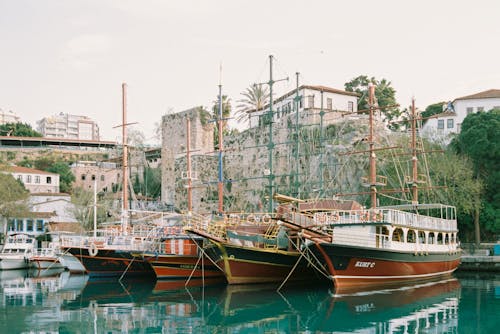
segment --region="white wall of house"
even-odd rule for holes
[[[309,124],[319,122],[322,100],[323,98],[323,110],[325,111],[324,120],[325,124],[329,124],[330,120],[334,118],[338,118],[339,113],[330,113],[327,111],[350,112],[357,112],[357,96],[352,93],[327,87],[315,86],[301,86],[299,89],[300,100],[298,104],[298,108],[300,118],[299,122]],[[273,102],[274,122],[284,117],[290,117],[291,114],[295,114],[296,107],[295,103],[296,89],[282,96],[277,98]],[[250,127],[255,127],[259,125],[259,119],[269,111],[269,105],[264,110],[258,111],[251,114],[250,121]]]
[[[49,212],[53,214],[49,221],[52,222],[57,222],[76,223],[78,222],[74,215],[75,207],[73,203],[71,203],[71,196],[67,194],[42,194],[32,194],[29,200],[31,207],[32,212]]]
[[[454,105],[455,113],[457,114],[455,128],[454,128],[456,133],[460,132],[462,122],[468,114],[483,111],[489,111],[493,109],[500,109],[500,97],[496,98],[478,99],[455,100],[453,104]]]
[[[0,231],[7,234],[24,233],[35,236],[41,235],[47,232],[48,224],[51,223],[70,223],[79,224],[74,214],[74,206],[71,202],[71,197],[67,194],[50,194],[44,193],[42,194],[31,194],[29,200],[29,205],[31,209],[31,214],[29,218],[21,217],[10,218],[4,227]]]
[[[480,98],[470,98],[468,97],[455,99],[452,104],[453,108],[452,110],[448,109],[434,118],[428,119],[422,129],[423,136],[430,138],[436,141],[440,141],[446,144],[450,141],[453,135],[460,133],[463,121],[468,114],[484,111],[485,112],[495,109],[500,109],[500,96],[496,97]]]
[[[14,177],[22,182],[27,190],[31,193],[59,193],[60,189],[60,178],[58,174],[27,168],[14,166],[10,168],[10,172]]]

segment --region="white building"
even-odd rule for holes
[[[297,88],[291,91],[273,101],[273,117],[275,122],[285,117],[291,118],[287,115],[295,114],[296,109],[298,108],[300,119],[300,123],[304,124],[319,123],[321,110],[324,110],[323,120],[325,125],[331,123],[331,119],[338,118],[341,113],[349,112],[356,113],[357,109],[358,94],[354,92],[350,92],[336,89],[324,86],[315,86],[303,85],[298,88],[298,99],[296,99],[297,95]],[[269,110],[269,104],[262,110],[253,112],[250,116],[250,127],[255,127],[262,123],[263,119]]]
[[[19,123],[20,121],[20,117],[17,116],[13,111],[9,110],[10,111],[4,111],[1,107],[0,110],[0,125],[6,124],[9,123]],[[1,135],[7,135],[5,134],[0,134]]]
[[[12,218],[8,220],[5,231],[3,228],[2,232],[6,234],[25,233],[36,237],[49,231],[49,226],[55,226],[62,225],[67,230],[74,231],[78,231],[81,227],[74,214],[75,208],[71,201],[71,197],[67,194],[40,193],[36,194],[31,194],[29,200],[29,204],[31,211],[29,218],[22,217]]]
[[[434,116],[434,118],[429,119],[423,127],[422,132],[423,135],[434,140],[441,141],[447,144],[451,140],[451,136],[460,132],[462,123],[465,118],[468,114],[485,111],[486,112],[495,109],[500,109],[500,89],[492,89],[478,93],[458,98],[453,101],[443,108],[444,109],[443,113]]]
[[[44,118],[37,122],[39,132],[45,137],[50,137],[74,139],[87,140],[99,140],[99,128],[96,123],[86,116],[80,116],[61,113],[59,114]]]
[[[15,178],[22,182],[27,190],[31,193],[59,193],[60,185],[59,174],[53,173],[48,172],[30,168],[18,166],[9,166],[6,172],[10,173]]]

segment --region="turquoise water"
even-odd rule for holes
[[[88,281],[88,276],[57,272],[0,271],[0,333],[494,333],[499,332],[500,320],[500,275],[482,274],[467,275],[459,273],[452,279],[404,287],[345,294],[336,294],[328,286],[304,287],[286,287],[278,293],[274,287],[262,285],[242,286],[227,286],[220,284],[202,288],[198,286],[201,282],[192,281],[190,287],[184,288],[182,282],[152,282],[130,281],[120,283]]]

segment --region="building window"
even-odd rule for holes
[[[353,112],[354,110],[353,105],[354,107],[354,105],[352,101],[348,101],[348,110],[349,112]]]
[[[484,111],[484,107],[477,107],[477,112],[483,112]]]
[[[14,219],[10,219],[8,222],[8,231],[15,231],[15,221]]]
[[[94,175],[93,176],[92,174],[91,179],[93,182],[96,178],[96,176]]]
[[[22,219],[15,219],[15,231],[23,231],[23,227],[24,223]]]
[[[303,98],[304,97],[300,96],[299,103],[299,108],[303,108]]]
[[[84,181],[85,181],[86,177],[86,175],[84,174],[81,175],[81,180]]]
[[[314,108],[314,95],[310,96],[308,96],[308,108]]]
[[[18,174],[17,179],[22,182],[22,177],[23,176],[19,175]]]
[[[454,127],[454,120],[452,119],[447,119],[447,128],[449,129]]]
[[[332,110],[332,98],[327,98],[327,108],[328,110]]]
[[[100,178],[101,181],[105,181],[105,176],[103,175],[101,175]]]
[[[26,175],[26,183],[31,183],[32,179],[31,175]]]
[[[44,228],[44,224],[43,220],[37,220],[36,223],[36,230],[39,231],[43,232]]]
[[[471,114],[473,111],[473,107],[467,107],[466,110],[467,115]]]
[[[438,129],[444,129],[444,120],[438,120]]]
[[[35,176],[35,183],[39,184],[40,182],[40,176],[36,175],[38,176]]]
[[[46,179],[46,183],[49,184],[51,184],[51,180],[52,181],[50,176],[49,175]]]
[[[27,232],[31,232],[34,231],[34,226],[33,222],[34,223],[32,219],[28,219],[26,222],[26,227],[27,225],[26,230]]]

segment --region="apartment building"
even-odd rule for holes
[[[59,113],[59,114],[43,118],[37,122],[37,130],[45,137],[66,138],[71,139],[90,140],[94,140],[98,141],[100,137],[99,134],[99,128],[97,124],[87,116],[72,115],[65,113]]]

